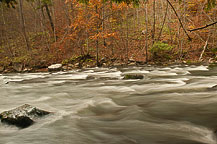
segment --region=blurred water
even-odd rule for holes
[[[177,66],[168,67],[154,67],[148,66],[144,67],[114,68],[94,68],[67,72],[49,73],[8,74],[0,75],[0,112],[14,108],[27,103],[45,110],[55,112],[55,114],[38,120],[33,126],[22,130],[17,129],[16,127],[4,125],[0,123],[0,144],[103,144],[101,143],[110,144],[217,144],[215,131],[217,130],[217,88],[211,88],[217,84],[217,68],[209,68],[206,66]],[[124,80],[123,75],[130,73],[140,74],[144,75],[144,79],[140,80]]]

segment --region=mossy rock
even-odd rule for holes
[[[126,74],[124,77],[124,79],[143,79],[145,77],[143,75],[139,74]]]
[[[34,120],[40,117],[50,114],[50,112],[42,110],[39,109],[30,105],[26,104],[23,105],[17,108],[7,111],[0,113],[0,118],[1,122],[9,125],[13,125],[18,127],[21,128],[26,128],[30,126],[35,122]]]
[[[217,67],[217,63],[213,63],[208,65],[209,68],[213,68]]]

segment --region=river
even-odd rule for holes
[[[152,66],[119,68],[93,68],[66,72],[48,73],[0,74],[0,112],[14,108],[24,104],[30,104],[44,110],[54,112],[54,114],[37,120],[35,124],[25,129],[20,129],[0,123],[0,144],[216,144],[217,142],[215,130],[217,130],[217,88],[213,87],[217,84],[217,67],[209,68],[206,66],[199,66],[176,65],[167,67],[156,67]],[[139,80],[124,80],[123,76],[129,73],[144,74],[144,79]]]

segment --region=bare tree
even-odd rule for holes
[[[154,44],[155,40],[155,34],[156,20],[156,0],[153,0],[153,23],[152,36],[152,44]]]
[[[30,45],[29,47],[29,42],[27,37],[26,32],[25,24],[23,12],[23,0],[19,0],[19,6],[20,20],[21,25],[23,34],[25,40],[26,46],[28,51],[31,50]]]
[[[146,63],[148,63],[148,14],[147,16],[148,12],[147,3],[145,5],[145,23],[146,27],[145,40],[145,44],[146,58]]]

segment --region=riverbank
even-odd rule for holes
[[[125,62],[120,60],[114,59],[106,59],[104,58],[99,61],[97,66],[97,63],[94,57],[87,55],[88,56],[78,57],[71,61],[64,61],[61,63],[53,63],[61,65],[58,69],[54,69],[52,70],[48,68],[53,64],[46,64],[39,66],[30,66],[32,65],[25,66],[24,64],[20,63],[15,63],[11,65],[7,66],[4,67],[0,66],[0,73],[17,73],[42,72],[61,71],[69,71],[75,69],[83,69],[87,68],[100,67],[106,68],[111,67],[120,67],[139,66],[144,66],[148,65],[153,66],[161,66],[180,65],[202,65],[213,66],[217,65],[217,61],[215,59],[211,58],[207,60],[202,61],[184,60],[182,61],[178,60],[162,61],[164,62],[156,61],[151,61],[147,63],[146,61],[137,61],[133,59],[129,59],[129,60]]]

